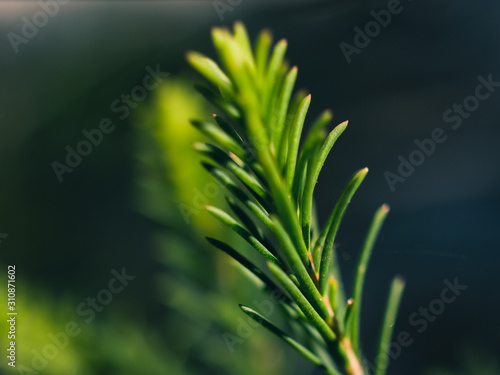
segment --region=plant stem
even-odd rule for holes
[[[349,375],[364,375],[364,372],[360,362],[353,349],[350,341],[346,336],[341,340],[341,344],[344,350],[347,357],[348,362],[346,365],[346,370]]]

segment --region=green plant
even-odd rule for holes
[[[290,69],[284,57],[288,42],[280,40],[271,52],[272,39],[269,32],[264,31],[259,35],[253,50],[244,26],[236,22],[233,33],[226,29],[213,28],[212,36],[222,67],[212,60],[196,52],[189,52],[187,58],[191,65],[210,81],[211,85],[196,85],[198,91],[222,112],[224,116],[214,115],[214,121],[192,121],[193,125],[216,144],[194,144],[194,147],[211,161],[202,165],[236,198],[228,200],[234,216],[224,210],[210,206],[205,207],[210,213],[242,237],[266,259],[268,269],[274,278],[229,245],[212,238],[208,239],[211,244],[226,252],[257,276],[270,291],[285,291],[286,295],[281,302],[289,322],[298,322],[307,334],[302,345],[258,312],[241,305],[242,311],[263,325],[328,373],[358,375],[367,374],[359,340],[361,303],[365,272],[377,235],[389,209],[385,204],[377,210],[362,249],[353,285],[352,298],[346,298],[334,247],[335,238],[346,207],[368,172],[366,168],[357,172],[345,188],[323,228],[318,228],[313,200],[313,192],[322,167],[333,145],[346,128],[348,122],[343,122],[327,134],[326,130],[332,116],[330,111],[324,111],[312,125],[306,136],[302,138],[302,129],[312,97],[300,91],[292,96],[297,70],[296,66]],[[379,343],[375,374],[382,375],[386,372],[387,354],[384,349],[388,346],[403,287],[402,279],[394,278]]]
[[[235,308],[234,299],[265,298],[265,292],[261,291],[258,298],[253,288],[238,288],[248,277],[241,272],[236,262],[229,262],[225,254],[214,251],[199,233],[207,233],[244,246],[245,242],[237,235],[228,231],[203,210],[202,204],[220,205],[224,203],[223,194],[203,196],[207,187],[217,187],[211,176],[205,173],[196,173],[204,157],[192,151],[191,144],[204,138],[196,129],[185,125],[189,118],[202,116],[210,110],[210,105],[192,88],[191,79],[178,76],[165,78],[154,92],[152,101],[138,109],[134,118],[136,129],[134,136],[136,168],[135,193],[136,209],[155,225],[149,236],[155,259],[162,265],[155,277],[159,300],[165,307],[163,323],[155,326],[157,333],[166,338],[176,337],[164,343],[165,356],[169,363],[168,373],[178,375],[212,374],[223,375],[235,374],[248,375],[267,373],[280,374],[284,373],[301,358],[296,358],[292,361],[276,360],[275,352],[281,349],[279,340],[269,340],[264,333],[257,335],[246,345],[241,345],[228,356],[226,342],[220,338],[226,333],[234,331],[234,322],[241,318],[241,311]],[[197,200],[193,200],[193,194],[196,190]]]

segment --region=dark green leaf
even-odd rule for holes
[[[283,340],[293,348],[314,364],[324,369],[329,371],[329,374],[336,374],[341,375],[340,373],[336,372],[332,369],[327,369],[319,357],[304,346],[296,341],[283,331],[272,323],[265,317],[254,310],[246,306],[240,305],[242,311],[264,327]]]
[[[270,292],[277,291],[281,291],[274,281],[273,281],[262,271],[250,261],[233,248],[225,243],[216,239],[211,238],[207,236],[207,241],[213,246],[224,252],[234,259],[253,274],[259,279],[263,282],[266,287]],[[287,303],[292,303],[291,299],[283,293],[280,293],[280,299]]]
[[[311,305],[307,299],[289,277],[285,274],[281,268],[270,262],[267,263],[270,270],[301,309],[305,316],[309,319],[311,323],[318,331],[326,342],[330,342],[336,340],[336,337],[334,333],[328,325],[321,317]]]
[[[216,93],[210,88],[204,85],[199,84],[195,84],[194,86],[198,92],[199,92],[210,102],[216,107],[220,109],[230,117],[234,119],[241,119],[241,114],[237,107],[232,104],[224,99],[220,95]]]
[[[353,298],[356,304],[353,310],[352,326],[350,330],[350,334],[353,348],[356,353],[359,353],[359,335],[360,317],[362,298],[363,286],[368,263],[375,243],[382,225],[389,211],[389,207],[384,203],[376,212],[364,243],[361,253],[357,268],[357,272],[355,277],[354,286]]]
[[[297,162],[298,153],[302,131],[303,126],[305,119],[311,100],[311,95],[309,94],[302,100],[298,108],[294,119],[292,124],[290,136],[288,144],[288,155],[286,165],[286,179],[288,191],[291,192],[294,178],[295,174],[295,170]]]
[[[333,219],[327,236],[325,245],[323,250],[320,268],[319,289],[321,294],[325,293],[330,270],[330,259],[334,250],[333,246],[336,235],[347,206],[368,172],[368,168],[365,168],[356,173],[356,174],[348,184],[341,195],[332,213]],[[335,278],[339,279],[341,275],[335,275]]]
[[[311,215],[312,210],[313,194],[315,186],[321,170],[331,149],[338,138],[343,132],[347,126],[347,121],[340,124],[332,130],[325,141],[318,154],[311,163],[308,169],[308,173],[304,192],[301,212],[302,216],[302,230],[305,241],[306,247],[309,247]]]
[[[394,329],[395,322],[404,287],[404,281],[397,276],[393,281],[391,286],[384,319],[382,327],[378,349],[378,354],[376,358],[376,371],[375,375],[385,375],[388,364],[388,359],[391,336]]]
[[[244,239],[262,255],[268,260],[273,263],[280,267],[284,267],[283,263],[270,251],[254,236],[233,218],[224,211],[215,207],[211,206],[205,206],[206,210],[223,223],[238,234]]]

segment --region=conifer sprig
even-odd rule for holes
[[[347,120],[327,132],[332,116],[330,111],[323,112],[313,124],[304,138],[303,131],[312,96],[300,91],[292,95],[298,71],[296,67],[290,68],[284,57],[287,49],[287,40],[281,40],[271,50],[272,38],[268,31],[260,32],[253,49],[243,23],[236,22],[233,32],[224,28],[214,28],[211,35],[221,64],[196,52],[188,52],[187,57],[190,64],[207,79],[210,85],[195,85],[198,91],[221,112],[212,119],[203,121],[193,120],[192,124],[213,142],[209,144],[195,144],[194,148],[208,159],[202,164],[227,190],[230,195],[227,199],[231,212],[218,208],[207,206],[209,212],[248,242],[266,260],[267,270],[259,268],[243,254],[221,241],[209,238],[209,242],[233,258],[259,278],[269,291],[280,291],[285,297],[281,299],[287,319],[296,320],[311,335],[301,343],[260,313],[248,307],[241,306],[242,311],[260,323],[329,374],[368,375],[369,371],[364,364],[360,340],[360,317],[364,279],[368,262],[381,226],[389,210],[385,204],[377,210],[363,246],[353,282],[353,291],[345,293],[334,244],[337,232],[349,202],[365,178],[368,168],[360,169],[346,186],[323,228],[317,228],[313,200],[314,190],[322,168],[335,143],[347,127]],[[383,347],[388,344],[404,284],[399,278],[395,278],[391,289],[381,335],[376,364],[376,375],[386,374],[387,354]],[[319,338],[321,347],[309,344]],[[324,360],[324,352],[328,352],[332,360]]]

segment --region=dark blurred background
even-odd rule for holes
[[[368,166],[371,171],[344,219],[338,239],[342,262],[348,281],[371,216],[380,203],[388,203],[392,208],[374,253],[369,271],[363,317],[365,343],[375,343],[390,278],[399,273],[408,283],[394,333],[408,330],[415,341],[390,363],[389,374],[500,374],[497,361],[500,345],[499,311],[500,164],[500,90],[492,92],[454,131],[442,114],[475,93],[479,75],[500,83],[500,3],[496,1],[401,1],[400,10],[366,46],[346,59],[339,44],[343,42],[354,46],[355,26],[363,30],[374,18],[370,12],[388,8],[388,1],[232,1],[213,1],[79,2],[75,0],[59,5],[30,39],[22,36],[23,25],[42,9],[38,2],[0,2],[0,122],[0,164],[2,175],[0,186],[0,257],[3,276],[7,264],[17,264],[19,299],[30,297],[25,315],[46,308],[56,330],[65,323],[54,318],[64,304],[71,309],[106,286],[113,270],[124,267],[136,278],[92,324],[103,332],[86,333],[87,348],[82,361],[97,355],[95,343],[120,322],[137,328],[131,339],[119,337],[108,346],[127,341],[131,348],[108,355],[135,358],[137,346],[155,348],[158,358],[176,357],[176,343],[186,327],[197,321],[181,318],[158,297],[158,274],[168,278],[177,272],[159,261],[151,239],[161,225],[137,209],[137,181],[142,170],[137,160],[141,128],[159,93],[153,91],[122,121],[112,109],[112,103],[141,83],[148,67],[169,73],[168,79],[195,82],[201,80],[188,67],[183,56],[190,49],[215,57],[210,38],[210,28],[243,20],[253,38],[262,27],[271,29],[276,39],[288,39],[287,59],[299,68],[298,85],[313,93],[308,123],[326,107],[334,111],[336,124],[349,119],[349,128],[335,147],[318,184],[316,199],[323,223],[348,179],[357,169]],[[93,358],[94,367],[74,373],[145,373],[239,373],[190,360],[207,342],[199,341],[175,371],[159,361],[157,372],[141,372],[139,354],[136,371],[114,359]],[[116,128],[59,183],[51,163],[65,161],[67,144],[74,148],[83,138],[82,129],[96,129],[103,118],[111,118]],[[413,140],[429,138],[435,128],[443,128],[448,138],[392,191],[383,173],[398,173],[399,155],[406,159],[417,147]],[[441,295],[445,279],[468,286],[421,334],[408,319]],[[203,231],[186,225],[166,192],[155,204],[166,207],[167,232],[190,239],[190,248],[204,248]],[[286,373],[317,373],[303,362]],[[17,359],[28,363],[32,355],[28,337],[26,357]],[[170,319],[180,319],[174,329],[163,329]],[[365,348],[367,356],[374,355],[373,345]],[[227,297],[237,311],[238,300]],[[474,364],[467,370],[464,356]],[[285,349],[285,359],[296,355]],[[33,325],[45,337],[44,327]],[[181,251],[171,244],[168,252]]]

